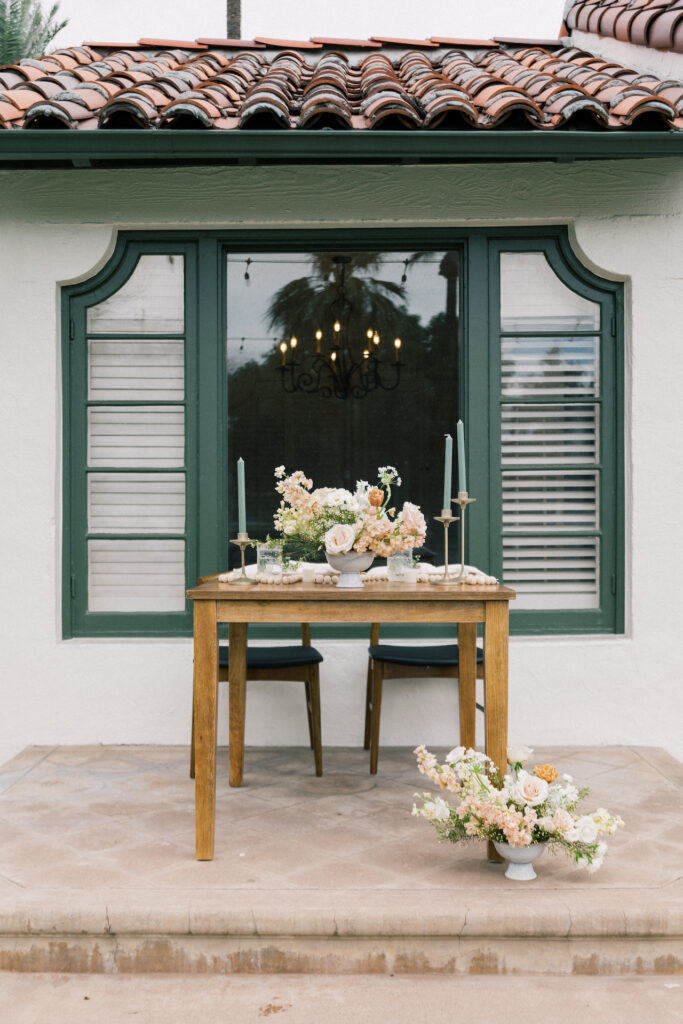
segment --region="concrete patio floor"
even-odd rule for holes
[[[548,761],[592,788],[586,807],[605,806],[624,817],[627,826],[612,840],[605,865],[595,876],[576,869],[564,858],[543,855],[533,884],[506,881],[502,866],[486,862],[484,844],[440,844],[426,822],[410,817],[414,791],[428,789],[409,750],[382,749],[378,776],[368,775],[368,754],[356,749],[325,749],[323,778],[314,777],[311,751],[296,748],[247,750],[244,787],[232,790],[227,783],[227,753],[219,751],[215,860],[201,863],[194,859],[194,786],[188,776],[188,750],[184,747],[29,748],[0,769],[0,971],[381,974],[670,974],[680,969],[683,910],[681,868],[683,766],[662,751],[650,748],[548,748],[536,750],[534,761]]]

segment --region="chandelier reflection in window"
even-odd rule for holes
[[[353,259],[349,254],[327,257],[331,262],[330,275],[335,283],[332,301],[327,300],[311,338],[305,336],[306,332],[293,333],[279,344],[281,383],[286,393],[300,392],[343,399],[364,397],[374,390],[392,391],[399,385],[402,365],[400,358],[402,342],[400,336],[387,343],[380,322],[383,302],[386,306],[388,327],[396,308],[387,296],[379,304],[375,292],[375,309],[369,315],[362,299],[368,288],[367,282],[353,276]],[[315,346],[315,352],[308,358],[301,352],[306,341]],[[391,288],[402,297],[402,288],[387,282],[378,282],[385,290]],[[316,297],[323,298],[324,292],[319,290]],[[305,318],[311,320],[311,310]],[[325,290],[329,297],[329,284]]]

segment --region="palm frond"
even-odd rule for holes
[[[54,3],[46,14],[42,9],[39,0],[0,0],[0,64],[14,64],[23,59],[44,56],[52,39],[68,24],[66,20],[58,21],[59,3]]]

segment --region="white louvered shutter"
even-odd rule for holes
[[[543,253],[511,252],[501,253],[501,430],[503,578],[518,591],[518,609],[591,609],[599,607],[599,504],[600,482],[599,423],[600,370],[600,306],[571,290],[558,278]]]
[[[185,478],[184,261],[182,255],[142,255],[131,277],[115,295],[88,310],[87,372],[88,388],[87,443],[88,608],[89,612],[165,612],[185,610],[185,533],[186,483]]]

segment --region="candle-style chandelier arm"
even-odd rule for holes
[[[349,254],[332,257],[332,276],[336,289],[334,297],[327,307],[326,323],[320,323],[314,329],[315,351],[310,366],[306,367],[303,359],[297,360],[296,356],[300,350],[298,332],[290,335],[289,342],[283,339],[279,345],[281,356],[280,372],[283,390],[287,393],[299,392],[343,399],[364,397],[373,390],[395,391],[400,382],[402,364],[400,358],[402,342],[397,336],[393,343],[395,355],[393,362],[383,360],[379,353],[386,350],[386,341],[382,347],[381,330],[368,324],[361,332],[358,324],[367,314],[366,281],[352,277],[352,291],[356,301],[355,306],[347,287],[347,267],[354,260]],[[390,302],[388,310],[385,304],[372,302],[372,308],[375,316],[395,312]],[[312,320],[311,310],[306,303],[308,324]],[[351,337],[354,331],[358,331],[358,338]],[[360,345],[360,357],[355,353]]]

